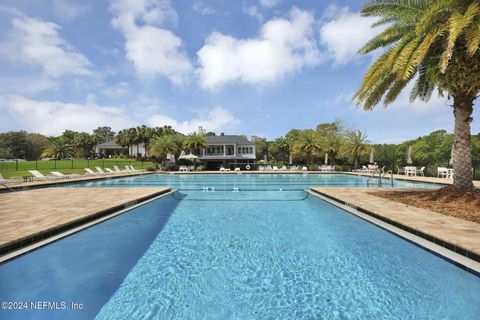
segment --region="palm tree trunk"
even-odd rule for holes
[[[359,161],[358,157],[355,157],[355,165],[354,166],[355,170],[357,170],[359,166]]]
[[[454,143],[455,147],[453,160],[454,160],[454,179],[453,186],[461,188],[473,188],[472,163],[472,155],[471,132],[470,124],[472,120],[473,104],[474,98],[468,95],[456,95],[454,98],[454,105],[453,109],[455,121],[454,138]]]

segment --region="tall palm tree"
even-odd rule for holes
[[[114,142],[123,147],[127,147],[130,154],[130,148],[131,142],[128,134],[128,130],[120,130],[116,135],[114,138]]]
[[[133,147],[136,143],[137,145],[137,155],[139,150],[138,145],[138,138],[136,128],[130,128],[128,129],[127,130],[127,135],[129,143],[129,155],[133,155]]]
[[[57,159],[63,159],[72,157],[75,153],[74,147],[70,144],[66,142],[66,140],[62,137],[55,138],[49,138],[49,144],[44,151],[41,156],[44,157],[51,157]]]
[[[154,136],[155,132],[152,128],[145,126],[147,125],[143,125],[136,128],[137,139],[139,142],[144,144],[145,152],[145,156],[148,156],[148,152],[149,146],[151,140]]]
[[[191,133],[184,139],[183,144],[184,149],[189,151],[195,154],[200,155],[200,150],[203,148],[207,148],[208,146],[206,137],[202,135],[195,132],[194,132],[192,133]]]
[[[386,29],[367,43],[358,53],[365,54],[379,48],[387,48],[367,72],[359,89],[354,98],[367,109],[371,109],[383,99],[385,105],[392,103],[409,82],[415,81],[410,97],[412,101],[417,98],[425,101],[429,100],[435,88],[438,88],[440,94],[446,93],[453,98],[453,112],[455,120],[454,139],[455,148],[454,163],[454,187],[473,188],[471,165],[472,165],[470,124],[472,120],[473,103],[480,91],[480,4],[478,0],[426,0],[422,1],[402,0],[370,0],[362,9],[362,16],[380,17],[374,26],[387,25]]]
[[[153,139],[151,142],[149,151],[150,155],[161,159],[163,165],[167,158],[168,154],[178,154],[180,146],[178,137],[175,135],[163,135]]]
[[[370,142],[367,138],[366,133],[362,133],[359,129],[354,131],[348,131],[345,135],[345,139],[344,143],[342,147],[342,153],[347,155],[351,155],[354,159],[355,165],[355,169],[358,169],[360,157],[369,153],[371,149],[369,146]]]
[[[313,130],[302,130],[299,134],[293,145],[293,150],[294,154],[298,155],[302,155],[306,158],[307,165],[310,165],[312,160],[315,155],[322,151],[321,140],[317,132]]]

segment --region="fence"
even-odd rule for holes
[[[0,162],[0,171],[15,171],[38,170],[72,169],[94,168],[97,166],[103,168],[117,166],[123,169],[125,165],[132,165],[136,168],[142,169],[151,164],[150,162],[139,161],[124,159],[101,159],[91,160],[85,159],[87,160],[50,160],[22,161]]]

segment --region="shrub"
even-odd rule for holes
[[[309,165],[308,168],[309,171],[318,171],[318,166],[316,165]]]

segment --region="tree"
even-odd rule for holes
[[[298,137],[294,144],[293,149],[294,154],[299,155],[304,155],[308,166],[310,165],[313,157],[323,150],[322,149],[320,138],[317,132],[313,130],[308,129],[300,132]]]
[[[67,143],[65,138],[61,136],[60,137],[54,138],[50,138],[49,140],[49,144],[45,150],[42,154],[42,157],[51,157],[57,159],[63,159],[71,157],[74,155],[74,149],[72,145]]]
[[[99,144],[107,142],[113,140],[116,133],[112,131],[111,127],[105,126],[103,127],[97,127],[99,128],[93,130],[93,136],[97,144]]]
[[[0,148],[4,149],[8,151],[6,154],[11,156],[11,158],[22,159],[27,159],[28,151],[30,145],[26,131],[19,131],[17,132],[11,131],[4,133],[0,134]]]
[[[262,160],[266,158],[266,156],[268,161],[268,142],[266,138],[264,138],[256,136],[252,136],[252,140],[255,144],[256,155],[256,159],[258,159]]]
[[[287,139],[283,137],[281,137],[276,139],[270,143],[269,151],[274,161],[281,161],[285,163],[289,161],[288,160],[290,153],[290,147],[289,143]]]
[[[73,146],[76,150],[79,156],[83,157],[87,157],[92,151],[93,147],[96,145],[96,141],[94,137],[88,133],[84,132],[79,132],[81,133],[76,134],[73,140]]]
[[[35,160],[39,158],[44,150],[47,146],[49,141],[48,140],[44,135],[36,133],[27,133],[28,146],[25,155],[27,160]]]
[[[177,135],[164,135],[155,138],[152,140],[149,151],[150,155],[161,159],[163,165],[167,158],[168,154],[177,154],[179,151],[179,139]]]
[[[200,150],[203,148],[207,148],[208,146],[206,137],[200,134],[195,133],[197,132],[191,132],[183,141],[183,145],[184,149],[189,151],[197,155],[200,155]]]
[[[453,100],[453,112],[455,121],[454,140],[455,147],[454,162],[454,187],[473,188],[472,165],[472,148],[470,124],[472,120],[473,104],[480,90],[480,4],[478,0],[451,0],[447,1],[429,0],[421,1],[399,0],[371,0],[361,10],[363,16],[380,18],[374,26],[389,25],[386,29],[367,43],[358,53],[365,54],[380,48],[388,48],[370,68],[366,74],[358,91],[354,96],[358,104],[362,104],[366,110],[370,110],[382,100],[386,106],[394,101],[403,89],[413,80],[415,81],[410,97],[412,101],[418,98],[424,101],[428,101],[436,87],[441,95],[446,92]]]
[[[371,149],[370,145],[369,147],[370,142],[367,138],[366,133],[362,133],[359,129],[354,131],[350,131],[346,133],[344,146],[343,144],[342,149],[343,153],[352,156],[354,160],[354,169],[358,169],[359,165],[360,157],[369,153]]]
[[[145,152],[146,157],[148,154],[148,150],[150,142],[150,141],[154,136],[156,132],[156,131],[151,128],[146,126],[147,125],[143,125],[136,128],[137,141],[139,141],[136,143],[142,143],[144,144]],[[161,129],[163,135],[163,128],[162,130]],[[138,154],[138,149],[137,152]]]

